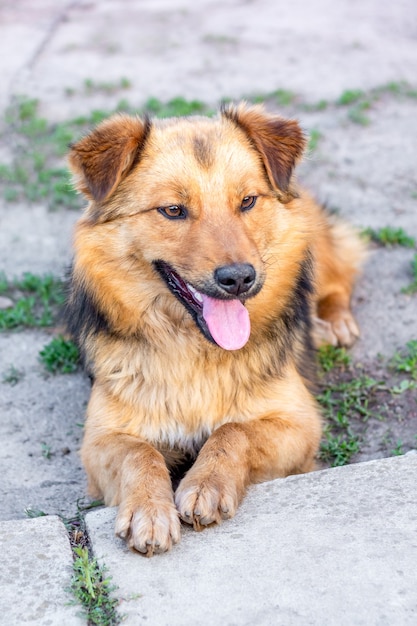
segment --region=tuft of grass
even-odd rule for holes
[[[316,150],[318,146],[319,142],[322,137],[322,136],[321,132],[317,129],[311,129],[310,134],[309,132],[308,150],[310,153]]]
[[[402,374],[406,374],[414,380],[417,380],[417,340],[413,339],[407,343],[405,349],[399,351],[395,353],[391,361],[391,366],[395,372]]]
[[[343,92],[336,102],[337,105],[344,106],[350,105],[358,102],[364,97],[365,93],[361,90],[357,89],[358,90],[347,90]]]
[[[390,453],[394,456],[401,456],[405,454],[405,452],[403,446],[403,442],[400,440],[398,440],[396,445],[394,449]]]
[[[202,113],[209,114],[209,110],[203,102],[196,100],[189,101],[181,97],[172,99],[165,103],[156,98],[151,98],[146,101],[144,108],[145,110],[160,118],[182,116],[188,116]]]
[[[301,103],[300,106],[301,109],[307,112],[318,112],[323,111],[327,109],[329,105],[329,101],[322,99],[317,102],[313,103]]]
[[[319,348],[318,353],[318,357],[319,363],[323,371],[327,373],[328,372],[335,368],[344,368],[348,367],[351,363],[351,358],[344,347],[335,347],[330,345],[326,345]]]
[[[5,383],[12,385],[10,386],[14,386],[24,377],[24,373],[20,370],[15,367],[16,366],[11,365],[3,374],[2,378],[2,382]]]
[[[324,461],[330,463],[332,467],[342,466],[348,464],[352,457],[360,451],[360,442],[358,437],[352,433],[350,429],[346,429],[346,433],[339,435],[333,435],[330,428],[326,427],[324,430],[324,439],[321,443],[320,450],[320,458]]]
[[[126,90],[131,88],[131,82],[126,78],[122,78],[118,81],[110,82],[96,82],[91,79],[87,78],[84,82],[84,88],[88,95],[89,94],[98,93],[113,94],[121,90]]]
[[[366,126],[370,124],[370,120],[368,116],[365,115],[365,111],[369,110],[371,106],[369,101],[366,100],[358,103],[349,110],[348,116],[351,121],[362,126]]]
[[[399,246],[411,248],[415,247],[416,243],[415,239],[406,233],[403,228],[396,228],[389,226],[378,229],[367,228],[362,231],[363,235],[373,241],[383,246]]]
[[[271,96],[275,101],[278,106],[288,106],[294,103],[296,99],[296,95],[292,92],[284,89],[278,89],[272,92]]]
[[[51,446],[45,442],[41,442],[42,457],[46,459],[46,460],[50,460],[52,457],[52,453]]]
[[[417,384],[413,381],[408,379],[402,379],[398,385],[394,385],[390,390],[392,394],[396,395],[400,395],[405,392],[411,390],[415,389],[416,385]]]
[[[61,280],[51,275],[40,276],[28,272],[19,280],[8,281],[3,272],[0,276],[0,292],[8,296],[14,302],[14,306],[0,311],[0,331],[23,327],[41,327],[50,326],[55,322],[58,312],[64,301],[64,288]]]
[[[348,117],[353,123],[365,126],[369,125],[370,121],[369,117],[364,113],[371,108],[371,103],[375,100],[377,96],[369,93],[367,94],[361,90],[358,89],[354,90],[348,90],[344,91],[336,102],[336,105],[341,106],[349,106]]]
[[[76,345],[71,340],[67,340],[61,336],[56,337],[40,351],[39,356],[40,360],[48,371],[55,374],[60,373],[64,374],[68,373],[72,373],[77,370],[79,363],[79,351]]]
[[[24,510],[26,517],[30,518],[34,518],[46,516],[48,515],[40,509],[34,509],[31,507],[29,507]]]
[[[4,294],[8,289],[9,287],[9,283],[5,274],[2,270],[0,273],[0,294]]]
[[[122,618],[117,611],[118,600],[110,596],[114,592],[115,588],[111,583],[111,579],[105,575],[105,568],[100,566],[95,558],[91,558],[87,547],[81,545],[77,545],[73,547],[74,556],[73,569],[73,575],[71,583],[71,590],[77,601],[83,607],[87,620],[90,625],[116,626],[120,623]]]

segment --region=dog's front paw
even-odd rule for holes
[[[234,485],[219,478],[209,476],[202,478],[197,476],[193,477],[191,471],[181,482],[175,494],[175,502],[179,513],[183,521],[194,526],[194,530],[199,530],[213,523],[219,523],[223,520],[228,519],[234,516],[239,502],[239,497],[237,489]]]
[[[130,503],[121,504],[117,516],[115,530],[116,535],[126,540],[128,547],[135,550],[148,557],[170,550],[173,544],[177,543],[180,538],[180,522],[177,511],[173,503],[166,503],[152,502],[145,505],[140,504],[135,506]]]

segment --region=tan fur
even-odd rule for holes
[[[297,364],[304,337],[298,330],[285,357],[280,358],[270,328],[284,317],[308,250],[316,260],[316,295],[312,304],[331,341],[350,345],[359,332],[350,310],[350,295],[363,252],[356,236],[347,226],[329,220],[320,207],[293,182],[292,171],[304,148],[304,140],[296,122],[267,115],[261,107],[229,107],[218,120],[200,118],[157,121],[152,124],[124,116],[112,118],[73,147],[69,158],[80,190],[90,198],[90,204],[76,228],[73,289],[83,288],[107,322],[106,328],[93,332],[81,324],[79,335],[95,381],[88,408],[82,454],[92,494],[103,497],[107,505],[120,505],[115,531],[133,548],[148,555],[169,549],[180,538],[179,516],[197,529],[233,515],[249,484],[313,469],[321,434],[320,413]],[[227,351],[206,340],[183,305],[172,294],[154,268],[154,260],[165,260],[189,283],[201,291],[217,267],[235,263],[251,263],[263,285],[258,293],[246,301],[252,328],[249,341],[241,350]],[[168,469],[185,455],[199,453],[194,463],[173,495]],[[188,208],[188,219],[171,221],[156,209],[180,204]],[[239,210],[243,197],[257,196],[256,206],[246,213]],[[69,301],[70,314],[77,298]]]

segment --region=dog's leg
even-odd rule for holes
[[[170,476],[163,456],[151,445],[137,437],[108,429],[100,422],[109,420],[109,414],[115,407],[107,404],[107,413],[101,421],[99,413],[93,413],[97,394],[93,394],[90,403],[81,455],[88,477],[90,495],[103,497],[106,504],[110,506],[119,505],[115,531],[117,535],[126,540],[129,547],[147,556],[169,550],[180,538],[180,524],[177,511],[174,504]]]
[[[355,280],[365,256],[365,246],[353,229],[344,223],[328,217],[316,238],[315,246],[317,293],[315,325],[313,323],[313,336],[317,346],[326,343],[334,345],[351,346],[359,336],[359,329],[351,310],[350,300]]]
[[[319,443],[321,430],[319,414],[312,414],[304,420],[272,414],[249,422],[224,424],[215,431],[202,448],[194,465],[181,482],[175,495],[175,502],[182,519],[198,530],[207,525],[232,517],[249,484],[297,473],[307,472],[315,469],[315,456]]]

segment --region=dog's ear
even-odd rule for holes
[[[284,197],[287,195],[291,196],[290,185],[291,178],[294,167],[303,154],[306,144],[306,139],[298,123],[294,120],[289,120],[278,116],[268,115],[260,105],[252,106],[242,103],[237,106],[227,104],[221,108],[222,116],[232,121],[243,129],[255,147],[261,155],[268,177],[272,185],[284,193]]]
[[[135,118],[125,115],[116,115],[98,125],[96,129],[72,146],[68,157],[69,165],[75,176],[75,184],[77,189],[91,199],[100,202],[110,197],[122,179],[127,174],[138,159],[150,129],[150,123],[148,119]]]

